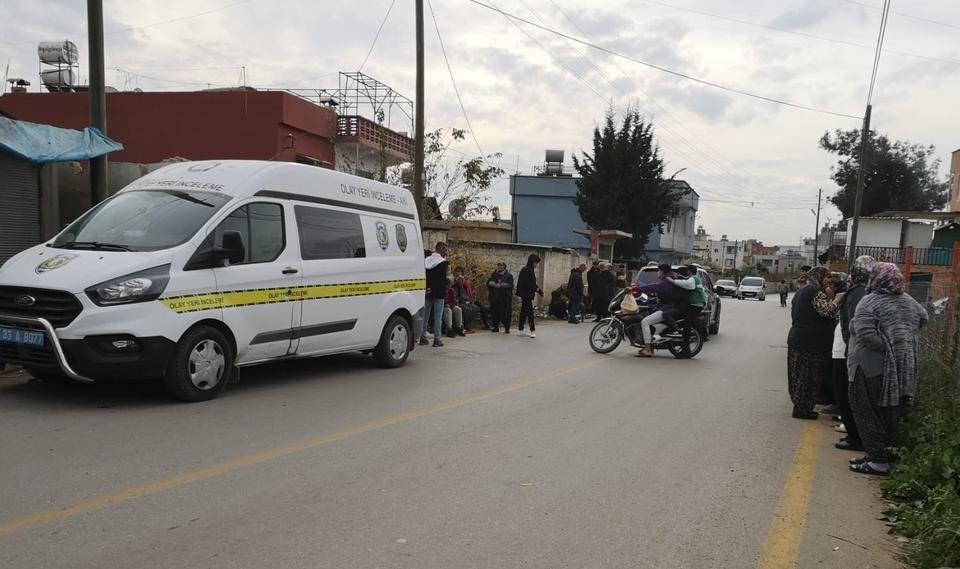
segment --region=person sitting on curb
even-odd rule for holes
[[[454,276],[448,275],[448,286],[446,298],[446,304],[443,314],[443,323],[448,337],[452,338],[456,336],[465,336],[463,311],[458,302],[454,288],[455,284]]]

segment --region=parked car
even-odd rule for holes
[[[766,280],[760,277],[744,277],[741,281],[736,290],[736,298],[743,300],[746,298],[756,298],[760,301],[764,301],[766,293]]]
[[[703,312],[707,324],[708,334],[715,335],[719,333],[721,308],[719,295],[715,292],[715,288],[712,280],[708,272],[702,266],[694,265],[698,267],[698,276],[701,278],[707,298],[707,304]],[[658,277],[658,270],[657,263],[651,262],[646,266],[641,268],[635,280],[636,284],[648,284],[654,282]],[[675,265],[671,267],[675,270],[680,270],[680,265]]]
[[[715,291],[718,296],[736,296],[737,286],[733,280],[725,279],[721,279],[716,281]]]
[[[354,351],[369,352],[382,367],[401,367],[411,352],[424,304],[424,260],[417,212],[407,190],[322,168],[289,163],[228,160],[171,164],[139,179],[89,211],[53,239],[15,255],[0,268],[0,360],[24,366],[31,375],[42,378],[66,376],[79,381],[148,379],[162,381],[174,396],[191,402],[217,397],[239,367],[265,362]]]

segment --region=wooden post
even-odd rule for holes
[[[911,274],[913,266],[914,256],[914,249],[912,246],[908,246],[905,253],[904,274],[906,289],[908,293],[910,289],[911,279]]]

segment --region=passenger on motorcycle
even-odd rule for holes
[[[690,298],[689,292],[674,285],[673,282],[676,276],[670,265],[665,263],[658,265],[658,280],[650,284],[638,286],[635,293],[639,294],[643,293],[656,295],[659,308],[641,321],[644,346],[639,355],[643,357],[653,357],[653,346],[652,327],[662,322],[667,324],[669,328],[675,328],[676,324],[674,319],[684,316],[689,306]]]
[[[676,279],[667,278],[676,286],[689,292],[689,307],[684,315],[683,336],[683,348],[682,355],[689,355],[690,351],[689,342],[691,326],[698,325],[698,318],[705,308],[706,304],[706,294],[702,281],[698,274],[696,266],[690,265],[679,269]],[[699,326],[701,337],[706,338],[706,326]]]

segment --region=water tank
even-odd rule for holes
[[[52,90],[73,87],[76,82],[76,74],[72,68],[65,68],[61,69],[52,69],[40,72],[41,80],[45,86]]]
[[[79,51],[75,43],[68,41],[50,41],[40,42],[38,46],[38,55],[41,63],[54,65],[63,64],[71,65],[76,64],[79,60]]]

